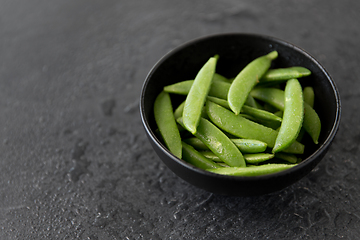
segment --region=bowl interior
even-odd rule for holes
[[[273,61],[272,68],[296,66],[302,66],[311,70],[312,74],[305,78],[298,78],[303,86],[313,86],[315,94],[315,108],[322,122],[322,131],[320,136],[318,145],[313,144],[310,139],[305,139],[306,150],[304,156],[305,160],[294,170],[288,171],[299,171],[302,165],[306,165],[310,161],[319,161],[318,157],[328,148],[337,131],[340,118],[340,100],[336,86],[330,76],[322,66],[311,56],[303,50],[289,43],[272,37],[249,34],[223,34],[197,39],[189,42],[175,49],[163,57],[153,68],[148,75],[144,83],[141,96],[140,107],[142,120],[146,131],[157,153],[162,152],[159,156],[163,159],[166,158],[165,163],[177,173],[176,167],[183,167],[202,175],[209,175],[203,171],[195,168],[175,157],[164,147],[154,133],[157,127],[153,115],[153,105],[156,97],[162,90],[164,86],[185,80],[194,79],[197,73],[204,63],[212,56],[216,54],[220,56],[218,62],[216,72],[230,78],[236,76],[244,66],[254,59],[275,50],[280,54],[277,59]],[[185,98],[182,96],[171,95],[175,110],[176,106]],[[255,182],[262,178],[254,177]],[[170,161],[176,161],[174,165]],[[231,177],[238,179],[244,179],[237,177]],[[276,175],[282,175],[282,172]]]

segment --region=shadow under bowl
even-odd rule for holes
[[[321,160],[328,150],[337,132],[340,122],[341,111],[340,96],[335,83],[329,74],[319,62],[304,50],[290,43],[273,37],[253,34],[232,33],[207,36],[190,41],[173,50],[160,59],[150,71],[144,82],[140,98],[140,111],[142,122],[151,145],[164,163],[178,176],[197,187],[201,188],[213,193],[237,196],[249,196],[266,194],[280,190],[296,182],[308,174]],[[306,140],[303,161],[296,166],[284,171],[263,176],[249,177],[228,176],[211,173],[193,166],[185,161],[174,156],[157,137],[155,133],[157,128],[153,114],[153,107],[156,96],[162,91],[164,86],[185,80],[193,79],[201,67],[208,59],[216,54],[220,56],[217,66],[216,72],[230,78],[236,76],[251,60],[275,50],[280,54],[277,59],[273,61],[271,68],[298,66],[308,68],[312,73],[309,77],[299,79],[303,87],[312,86],[315,93],[315,103],[314,108],[317,112],[322,122],[322,127],[318,145],[313,144],[310,139]],[[171,95],[174,109],[182,101],[183,97]]]

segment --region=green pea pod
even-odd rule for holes
[[[216,63],[217,59],[215,57],[211,57],[200,70],[196,76],[188,94],[186,98],[184,107],[183,112],[183,123],[185,128],[192,133],[195,134],[198,125],[200,120],[201,114],[202,109],[206,100],[206,98],[210,89],[214,73],[215,73]]]
[[[265,142],[271,149],[274,145],[278,133],[277,131],[254,122],[234,113],[210,101],[206,102],[206,108],[207,114],[210,120],[217,126],[221,129],[237,137],[242,138],[249,139],[253,139]],[[296,154],[302,154],[304,151],[304,145],[300,143],[295,141],[291,146],[284,150],[284,151]]]
[[[299,66],[292,66],[294,67],[283,68],[273,69],[269,69],[260,80],[259,84],[262,85],[262,84],[274,82],[276,84],[282,81],[285,81],[294,78],[299,78],[303,77],[308,76],[312,73],[309,69]]]
[[[274,51],[266,55],[257,58],[251,62],[242,70],[240,72],[236,77],[232,83],[229,90],[227,99],[230,107],[235,114],[238,115],[243,105],[244,104],[249,93],[259,80],[269,68],[271,64],[272,60],[276,59],[278,55],[277,51]]]
[[[264,142],[258,140],[250,139],[231,139],[239,149],[242,153],[259,153],[265,151],[267,147],[267,144]]]
[[[177,118],[182,117],[184,107],[185,103],[185,101],[184,101],[175,109],[174,114],[175,119],[179,119]]]
[[[203,156],[202,154],[197,151],[191,146],[183,142],[182,143],[182,153],[183,159],[196,167],[206,170],[206,169],[210,169],[219,167],[220,166]]]
[[[215,125],[209,121],[201,117],[196,133],[193,135],[198,138],[215,154],[222,160],[230,166],[245,167],[246,165],[243,156],[239,150],[231,140],[219,129]],[[184,125],[183,124],[182,118],[176,119],[180,125]]]
[[[182,139],[184,140],[182,141],[194,147],[195,149],[200,150],[209,150],[209,148],[199,139],[195,137],[192,137],[188,138]]]
[[[248,153],[250,154],[245,154],[243,155],[245,159],[248,164],[258,164],[269,160],[273,158],[274,156],[274,154],[268,153]]]
[[[218,162],[217,164],[221,167],[230,167],[230,166],[222,162]]]
[[[176,157],[181,158],[182,156],[182,150],[181,139],[179,131],[174,117],[171,101],[169,94],[163,91],[159,94],[155,100],[154,105],[154,117],[160,133],[165,144],[171,153],[173,153]]]
[[[309,106],[313,107],[314,103],[314,91],[312,87],[310,86],[308,86],[304,88],[303,91],[304,102],[308,104],[309,104]],[[303,126],[298,136],[297,141],[301,142],[306,131],[305,130]],[[307,122],[305,119],[305,115],[304,117],[304,121]]]
[[[269,112],[274,113],[280,110],[277,109],[277,108],[267,103],[264,103],[263,108],[263,110],[265,110]]]
[[[280,129],[281,123],[281,122],[272,121],[260,119],[256,119],[256,122],[260,124],[273,129],[277,131],[278,131],[279,127]]]
[[[259,119],[273,121],[277,122],[281,122],[282,120],[282,118],[277,116],[272,113],[265,110],[263,110],[259,109],[244,105],[241,110],[242,113],[248,114],[254,117]]]
[[[218,81],[213,81],[209,94],[209,96],[211,96],[223,99],[227,99],[228,92],[231,85],[230,83]]]
[[[282,171],[290,168],[296,166],[296,164],[266,164],[262,165],[244,168],[232,167],[221,167],[214,169],[208,169],[208,171],[219,174],[233,176],[245,176],[243,177],[252,176],[258,176],[270,174]]]
[[[274,88],[254,88],[250,93],[251,96],[259,100],[269,104],[273,106],[279,110],[283,111],[284,109],[284,91],[280,89]]]
[[[307,133],[311,136],[312,139],[315,144],[318,144],[318,139],[320,135],[321,129],[321,122],[319,117],[315,110],[308,104],[305,101],[304,103],[304,109],[305,113],[304,116],[303,127]]]
[[[258,164],[264,162],[273,158],[274,156],[274,154],[268,153],[249,153],[243,155],[245,160],[247,164]],[[218,163],[223,161],[211,151],[201,151],[201,154],[206,158],[214,162],[216,162]]]
[[[279,132],[276,139],[275,145],[272,151],[275,153],[287,148],[295,141],[299,133],[302,126],[304,115],[304,104],[302,88],[298,80],[296,79],[291,79],[287,81],[284,93],[285,98],[284,107],[283,120],[280,127]]]
[[[217,73],[214,73],[213,80],[214,81],[220,81],[228,83],[230,83],[230,80],[223,76]]]
[[[208,100],[213,102],[219,105],[228,109],[230,109],[229,105],[227,101],[227,100],[211,96],[208,96],[207,98]]]
[[[260,109],[263,109],[263,107],[249,94],[244,104],[248,106]]]
[[[314,106],[314,100],[315,96],[313,88],[310,86],[308,86],[304,88],[303,93],[304,97],[304,101],[312,107]]]
[[[222,162],[223,162],[219,157],[212,152],[210,151],[201,151],[200,153],[206,158],[212,161],[217,163]]]
[[[164,91],[169,93],[182,95],[186,95],[188,94],[190,90],[192,85],[193,85],[194,80],[187,80],[179,82],[178,82],[174,84],[168,85],[164,87]]]
[[[256,119],[268,120],[270,121],[281,122],[282,120],[282,118],[275,115],[274,114],[267,111],[252,107],[245,105],[244,104],[240,112],[249,115],[255,118]],[[228,102],[226,100],[210,96],[209,95],[207,99],[219,105],[228,109],[230,109]]]
[[[292,163],[297,163],[298,159],[295,155],[286,153],[279,152],[275,154],[275,158],[276,158],[287,161],[287,162]]]
[[[218,97],[216,98],[226,99],[231,84],[226,82],[213,80],[212,83],[210,90],[208,94],[209,96]],[[195,80],[188,80],[180,82],[170,85],[164,87],[164,91],[169,93],[181,95],[187,95],[189,92],[194,81]]]
[[[239,149],[241,153],[258,153],[263,152],[267,149],[267,144],[264,142],[256,140],[250,139],[238,139],[234,138],[236,139],[230,139]],[[201,150],[209,150],[208,148],[202,141],[195,137],[191,137],[193,138],[189,138],[183,139],[184,142],[192,146],[196,149]]]

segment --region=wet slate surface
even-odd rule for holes
[[[174,1],[158,0],[150,1],[80,0],[76,1],[14,0],[0,0],[0,111],[0,239],[281,239],[360,239],[360,167],[359,150],[360,137],[359,112],[360,82],[359,28],[360,16],[357,12],[360,2],[347,0],[343,1],[246,1]],[[307,177],[280,192],[258,197],[231,197],[215,195],[193,187],[173,174],[155,154],[147,140],[139,117],[138,106],[141,87],[147,73],[160,57],[176,46],[197,37],[222,32],[246,32],[266,34],[287,40],[302,47],[323,63],[338,85],[342,99],[343,112],[341,126],[333,145],[324,159]]]

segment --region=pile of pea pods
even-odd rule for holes
[[[311,71],[306,68],[299,66],[271,69],[271,62],[278,57],[278,51],[272,51],[266,55],[258,57],[246,65],[235,78],[229,79],[215,72],[216,66],[219,59],[218,55],[211,57],[202,67],[193,80],[187,80],[163,87],[163,91],[158,95],[154,103],[154,115],[157,126],[157,134],[172,154],[199,168],[215,173],[236,176],[258,176],[278,172],[292,167],[301,162],[305,147],[301,141],[305,133],[317,144],[321,129],[320,119],[314,108],[314,91],[311,85],[303,88],[297,79],[311,75]],[[173,94],[184,96],[184,101],[174,109],[171,98]]]

